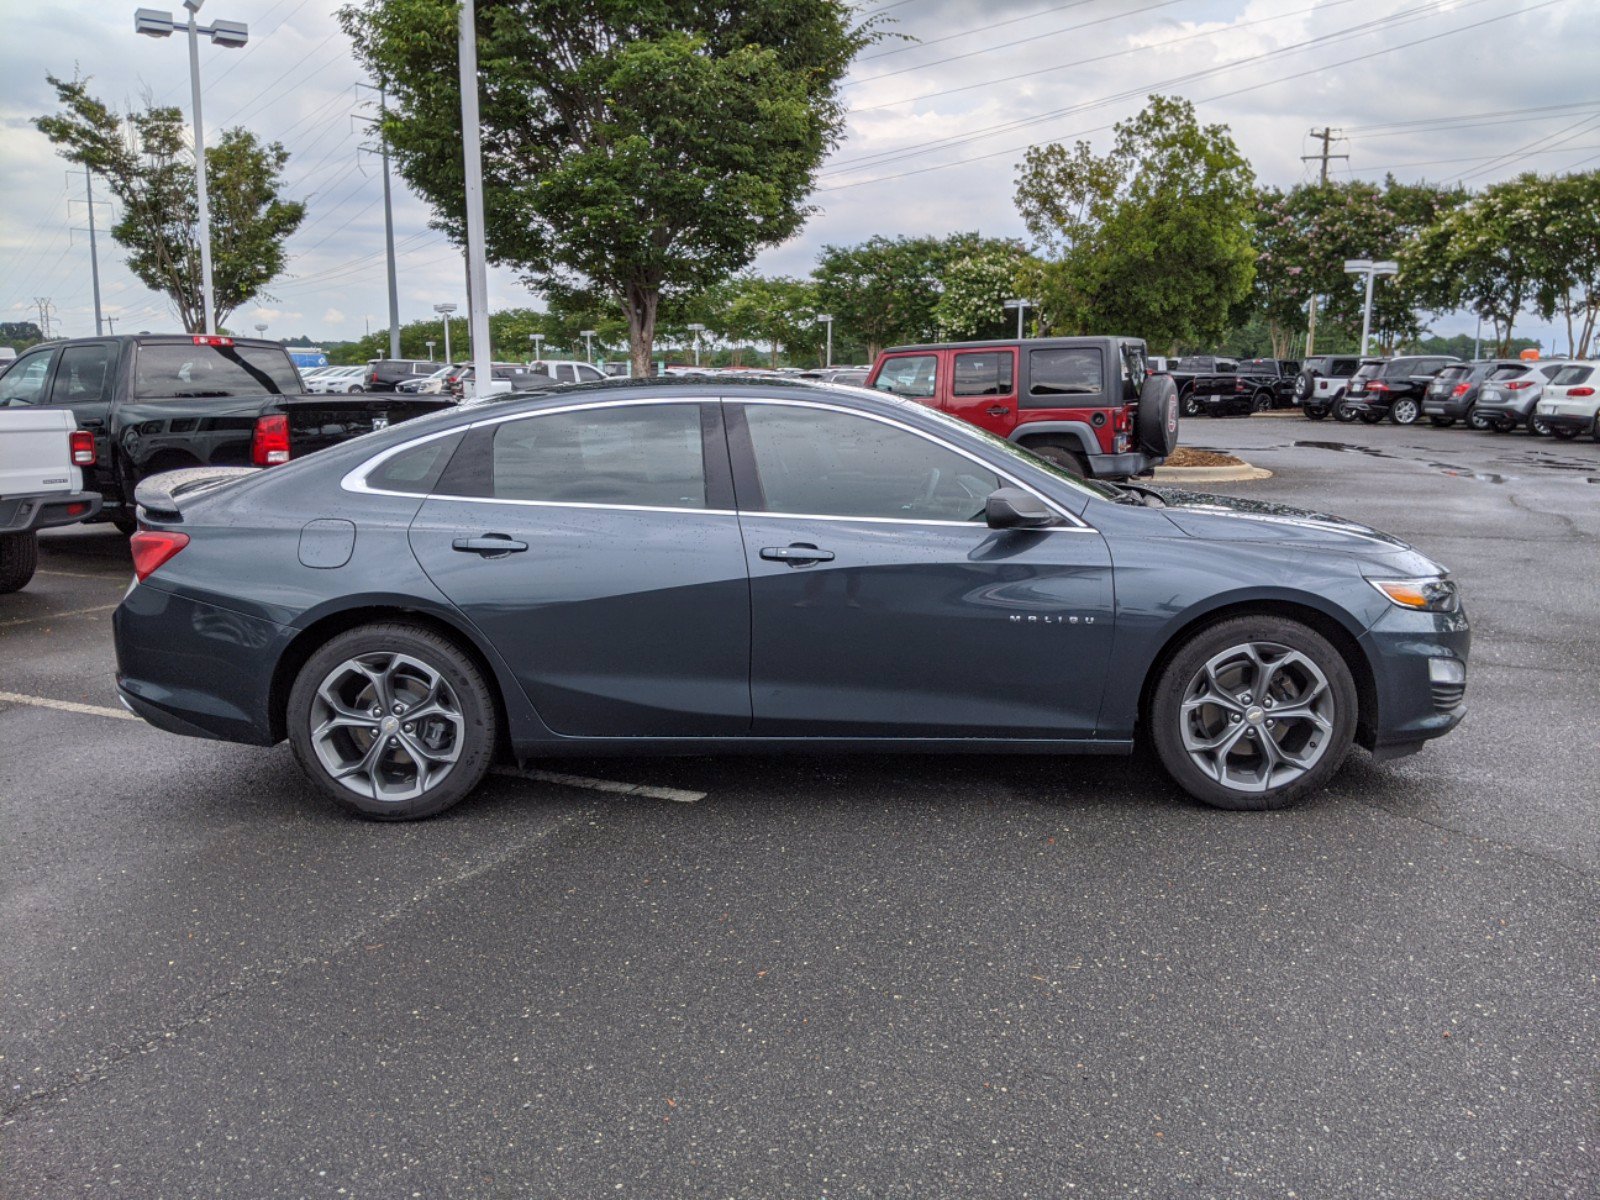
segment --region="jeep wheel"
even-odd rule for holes
[[[1082,452],[1058,443],[1049,443],[1035,442],[1023,447],[1040,458],[1081,478],[1088,478],[1090,474],[1087,458]]]
[[[1263,614],[1226,620],[1191,637],[1168,662],[1151,693],[1147,718],[1156,753],[1169,776],[1192,797],[1214,807],[1236,810],[1264,810],[1284,807],[1323,785],[1339,769],[1352,743],[1357,721],[1357,693],[1350,670],[1339,652],[1315,631],[1293,620]]]
[[[493,759],[497,724],[495,699],[477,666],[452,641],[429,629],[402,623],[383,623],[358,627],[335,637],[310,656],[294,681],[287,705],[287,728],[296,760],[318,789],[342,809],[377,820],[406,820],[436,815],[458,802],[478,785]]]
[[[1294,388],[1294,397],[1303,403],[1311,394],[1314,386],[1313,377],[1309,372],[1303,372],[1296,377]]]
[[[1393,422],[1398,425],[1408,426],[1416,423],[1421,415],[1420,407],[1415,399],[1403,398],[1394,403],[1390,412],[1390,417]]]
[[[37,535],[32,532],[0,534],[0,595],[18,591],[28,584],[37,569]]]

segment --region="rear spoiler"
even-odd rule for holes
[[[137,484],[134,497],[142,519],[147,512],[155,520],[181,520],[184,505],[219,487],[257,474],[263,468],[243,467],[193,467],[164,472],[148,477]]]

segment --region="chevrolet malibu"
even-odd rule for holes
[[[114,616],[120,696],[133,712],[168,732],[271,746],[287,738],[301,767],[331,801],[365,817],[400,820],[438,814],[471,793],[497,756],[522,763],[563,755],[883,751],[1125,755],[1145,744],[1185,792],[1220,809],[1277,809],[1325,784],[1357,741],[1381,761],[1413,752],[1463,718],[1469,633],[1454,580],[1405,543],[1350,521],[1265,503],[1085,481],[959,420],[892,396],[815,384],[693,378],[602,383],[461,407],[372,434],[272,469],[200,468],[146,479],[133,549],[136,579]],[[1171,389],[1153,398],[1177,414]]]

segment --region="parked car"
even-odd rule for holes
[[[1483,381],[1494,371],[1505,366],[1516,367],[1520,365],[1514,360],[1477,360],[1452,364],[1443,369],[1428,386],[1423,397],[1423,412],[1436,427],[1449,427],[1459,420],[1471,420]]]
[[[607,378],[606,374],[598,368],[588,363],[577,360],[536,360],[528,364],[531,370],[544,374],[560,383],[596,382]]]
[[[1313,357],[1304,361],[1294,380],[1294,402],[1310,420],[1323,420],[1331,414],[1343,396],[1350,380],[1361,364],[1362,359],[1353,355],[1330,355]]]
[[[1593,362],[1574,362],[1564,367],[1545,386],[1536,407],[1536,419],[1556,437],[1562,440],[1570,440],[1586,432],[1600,443],[1600,385],[1600,369]]]
[[[866,386],[937,408],[1024,447],[1055,464],[1087,477],[1123,478],[1145,473],[1159,465],[1177,444],[1178,404],[1176,389],[1168,376],[1147,376],[1144,341],[1122,337],[1080,337],[896,346],[880,353]]]
[[[426,378],[434,373],[438,364],[422,360],[379,359],[368,362],[362,377],[365,390],[377,392],[395,391],[400,383]]]
[[[0,408],[0,594],[18,591],[32,579],[37,566],[37,532],[41,529],[73,524],[94,517],[102,506],[100,495],[83,487],[82,469],[94,464],[95,440],[92,431],[77,429],[73,413],[57,409],[29,407]]]
[[[139,334],[67,340],[29,349],[0,379],[0,407],[31,406],[72,412],[75,426],[94,432],[96,457],[84,485],[104,498],[101,516],[130,532],[135,522],[134,490],[138,481],[153,473],[200,465],[271,466],[445,406],[448,402],[422,397],[305,395],[297,372],[281,342],[220,336]]]
[[[1342,413],[1335,413],[1349,420],[1349,413],[1369,424],[1377,423],[1387,416],[1398,425],[1413,425],[1422,415],[1422,402],[1429,384],[1444,368],[1461,360],[1447,356],[1399,356],[1374,365],[1365,363],[1352,377],[1340,406]]]
[[[397,384],[396,393],[407,394],[439,395],[446,391],[449,377],[462,368],[465,364],[431,364],[435,369],[426,376],[416,377]]]
[[[1290,404],[1293,399],[1296,374],[1301,366],[1297,360],[1257,359],[1238,360],[1231,372],[1197,376],[1192,380],[1190,393],[1192,406],[1212,417],[1231,415],[1247,415]]]
[[[521,390],[530,379],[544,375],[526,364],[496,362],[491,364],[491,378],[494,382],[507,384],[512,391]],[[469,362],[457,366],[445,378],[442,391],[457,399],[462,398],[473,384],[475,377],[475,367]]]
[[[307,394],[358,394],[365,391],[365,367],[359,366],[329,367],[304,380],[305,390]]]
[[[1567,365],[1576,365],[1573,360],[1526,360],[1500,366],[1486,377],[1481,386],[1477,401],[1469,416],[1469,424],[1475,429],[1509,432],[1522,425],[1537,435],[1545,432],[1532,417],[1544,388]]]
[[[579,384],[545,396],[466,406],[269,472],[194,472],[141,485],[135,580],[114,615],[118,693],[131,710],[167,732],[265,745],[288,739],[304,772],[333,803],[373,819],[409,819],[442,812],[471,792],[498,754],[524,762],[572,754],[867,751],[1129,754],[1142,734],[1177,784],[1204,803],[1228,809],[1280,808],[1324,784],[1357,740],[1381,760],[1412,752],[1462,720],[1470,633],[1456,587],[1443,568],[1401,542],[1349,521],[1260,502],[1087,482],[935,408],[857,389],[730,378],[708,399],[703,380]],[[1023,379],[1061,380],[1060,363],[1045,359]],[[1110,352],[1129,341],[1073,338]]]
[[[1207,355],[1192,355],[1169,360],[1170,368],[1167,373],[1177,388],[1183,416],[1197,416],[1201,412],[1194,390],[1194,384],[1199,377],[1232,373],[1238,367],[1237,359]]]

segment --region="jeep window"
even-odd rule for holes
[[[888,359],[881,370],[874,385],[877,390],[887,391],[900,396],[917,399],[931,398],[935,395],[937,355],[907,355]]]
[[[229,345],[140,344],[136,356],[134,397],[225,397],[297,394],[300,390],[299,381],[286,352],[270,348]],[[366,368],[348,368],[348,372],[359,374]]]
[[[1583,384],[1590,378],[1594,368],[1589,366],[1571,365],[1562,368],[1551,381],[1552,386],[1571,386]]]
[[[1328,373],[1336,377],[1351,377],[1359,367],[1358,359],[1334,359]]]
[[[493,494],[498,499],[576,504],[595,504],[702,509],[707,505],[700,405],[691,403],[623,406],[538,415],[503,423],[494,432],[492,456]]]
[[[1102,393],[1103,357],[1100,347],[1086,347],[1061,347],[1033,349],[1029,351],[1029,395],[1034,396],[1098,396]]]
[[[956,396],[1009,396],[1013,390],[1014,357],[1010,350],[959,353],[954,356],[952,394]]]
[[[744,411],[754,462],[765,502],[762,512],[923,521],[983,522],[987,497],[1003,484],[993,470],[920,434],[859,415],[772,404],[747,404]]]

